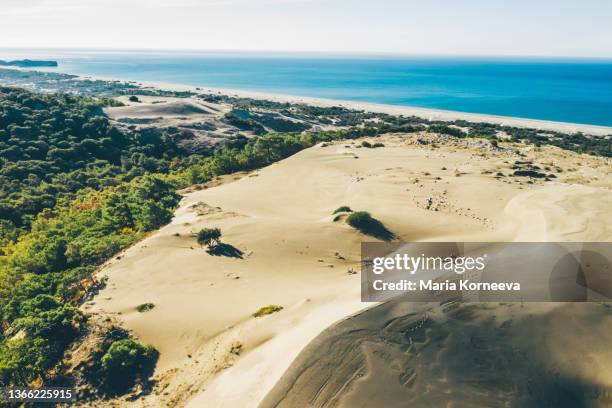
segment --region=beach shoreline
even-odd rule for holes
[[[221,94],[227,96],[266,100],[282,103],[301,104],[323,107],[332,107],[337,106],[355,110],[393,115],[414,116],[431,121],[437,120],[451,122],[457,120],[462,120],[474,123],[485,123],[522,128],[531,128],[543,131],[567,133],[567,134],[580,133],[599,137],[612,135],[612,126],[606,126],[544,120],[476,113],[463,112],[404,105],[396,105],[368,102],[292,95],[269,92],[244,90],[205,86],[201,86],[153,81],[140,81],[88,75],[72,74],[80,78],[122,82],[136,84],[141,86],[163,90],[181,92],[192,92],[198,94]]]

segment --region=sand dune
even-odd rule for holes
[[[128,104],[127,106],[106,108],[105,113],[110,117],[114,119],[129,118],[148,119],[182,117],[190,117],[195,116],[210,115],[218,113],[218,109],[214,107],[198,102],[194,99],[147,97],[140,96],[141,102],[131,103],[125,98],[121,101]]]
[[[342,222],[333,222],[332,211],[345,204],[356,210],[368,210],[403,241],[610,240],[612,231],[610,162],[604,159],[575,154],[548,147],[517,146],[497,149],[482,141],[450,140],[428,135],[388,135],[378,139],[386,147],[374,149],[358,148],[359,141],[346,141],[311,148],[267,168],[244,175],[229,176],[211,183],[210,187],[186,194],[173,222],[110,263],[100,274],[109,278],[107,286],[86,309],[115,317],[145,342],[154,344],[162,353],[155,375],[158,384],[153,393],[138,401],[143,406],[213,406],[218,407],[257,406],[302,349],[326,327],[369,305],[360,302],[358,271],[360,241],[369,240]],[[213,256],[196,244],[193,234],[205,226],[222,228],[223,242],[229,245],[226,256]],[[518,161],[533,161],[556,175],[548,181],[511,176],[513,164]],[[257,318],[251,315],[261,307],[273,304],[285,307],[280,312]],[[156,307],[147,313],[137,313],[136,305],[152,301]],[[423,138],[437,144],[422,144]]]
[[[132,126],[154,132],[160,133],[167,129],[173,134],[178,134],[181,139],[181,145],[187,149],[193,151],[212,146],[236,134],[238,129],[225,121],[223,116],[231,110],[230,105],[205,102],[194,98],[187,98],[152,96],[138,95],[139,102],[130,101],[128,95],[118,98],[125,106],[104,108],[104,113],[119,126]]]

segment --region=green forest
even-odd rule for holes
[[[127,134],[110,125],[100,111],[106,100],[66,95],[42,95],[18,89],[0,88],[0,317],[2,324],[0,335],[0,385],[26,385],[36,381],[47,383],[53,379],[48,375],[61,359],[67,347],[88,329],[86,319],[77,307],[87,292],[91,273],[103,262],[150,231],[168,222],[180,198],[175,192],[175,185],[155,175],[168,173],[173,159],[185,153],[163,138],[152,139],[136,133]]]

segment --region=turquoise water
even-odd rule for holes
[[[85,52],[57,53],[48,52],[48,56],[56,58],[60,63],[58,71],[133,80],[171,82],[199,86],[221,87],[247,90],[266,91],[284,94],[424,107],[460,111],[589,124],[612,125],[612,60],[528,59],[494,58],[419,57],[351,56],[270,54],[204,53]]]

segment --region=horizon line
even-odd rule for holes
[[[101,52],[146,52],[151,53],[155,52],[174,53],[219,53],[272,54],[299,55],[351,56],[377,56],[400,57],[418,57],[443,58],[448,57],[471,58],[490,58],[494,59],[501,58],[544,59],[568,59],[591,60],[612,60],[612,56],[557,55],[513,54],[464,54],[442,53],[420,53],[377,51],[370,51],[366,50],[360,51],[323,50],[285,50],[257,49],[214,49],[180,48],[122,47],[115,48],[111,47],[54,46],[6,46],[2,45],[0,50],[33,50],[40,51],[44,50],[53,51],[78,51]]]

